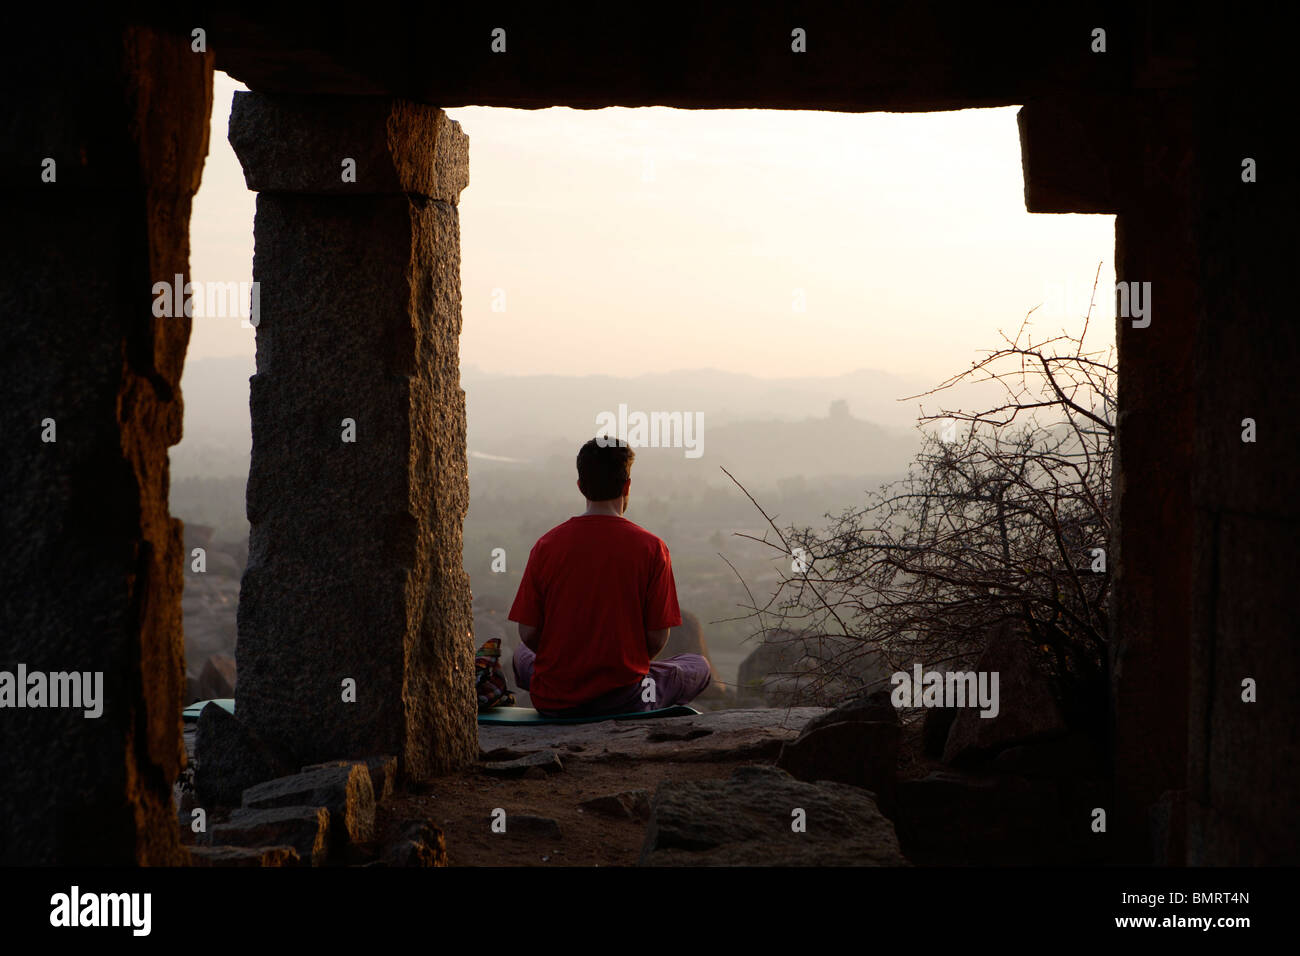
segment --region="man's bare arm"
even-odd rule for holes
[[[655,659],[660,652],[664,649],[668,641],[670,630],[668,627],[660,630],[646,631],[646,644],[650,659]]]
[[[537,640],[540,634],[540,628],[518,622],[517,626],[519,635],[522,643],[531,650],[536,652],[537,648]]]

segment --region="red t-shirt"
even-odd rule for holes
[[[533,546],[508,620],[540,628],[534,670],[529,691],[535,706],[549,711],[572,707],[614,690],[639,683],[650,670],[645,631],[680,626],[681,618],[668,548],[661,539],[620,515],[583,515],[572,518],[543,535]]]

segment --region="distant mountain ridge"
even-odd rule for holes
[[[673,411],[704,414],[705,461],[713,474],[728,461],[751,473],[761,464],[768,471],[778,462],[787,474],[847,474],[892,472],[904,467],[916,445],[916,404],[896,401],[899,397],[918,393],[929,385],[883,371],[864,369],[838,376],[771,379],[710,369],[690,369],[635,376],[501,375],[468,365],[462,368],[462,387],[467,395],[468,443],[475,465],[512,465],[492,460],[497,457],[533,461],[564,453],[595,433],[596,414],[626,405],[633,411]],[[248,379],[256,370],[252,355],[194,359],[187,363],[181,388],[185,402],[184,439],[170,454],[175,477],[247,474],[251,438],[248,407]],[[668,463],[672,450],[648,448],[641,460]],[[840,401],[840,418],[831,419],[829,409]]]

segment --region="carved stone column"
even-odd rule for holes
[[[473,760],[477,756],[469,583],[462,564],[462,523],[468,504],[464,394],[459,385],[458,343],[461,323],[457,197],[468,182],[468,137],[438,108],[391,99],[341,96],[289,97],[240,92],[231,111],[230,135],[250,188],[257,191],[254,273],[259,290],[256,373],[251,380],[252,452],[247,497],[251,552],[242,585],[238,624],[236,715],[256,736],[299,762],[394,753],[409,778],[423,779]]]

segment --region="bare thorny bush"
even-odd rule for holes
[[[1104,554],[1109,542],[1112,447],[1115,434],[1116,373],[1113,350],[1085,352],[1088,316],[1078,337],[1063,333],[1035,342],[1030,327],[1030,311],[1013,338],[1001,333],[1005,345],[918,398],[939,394],[964,383],[993,382],[1003,393],[996,406],[972,413],[944,408],[917,418],[923,445],[906,478],[870,493],[864,504],[832,516],[826,529],[780,528],[755,500],[772,532],[755,539],[783,554],[778,587],[762,606],[751,597],[746,616],[765,640],[806,643],[811,636],[832,635],[833,651],[799,670],[798,700],[833,704],[847,673],[863,674],[862,661],[873,661],[874,672],[972,666],[993,628],[1008,622],[1036,648],[1074,718],[1094,719],[1103,697],[1109,573]]]

